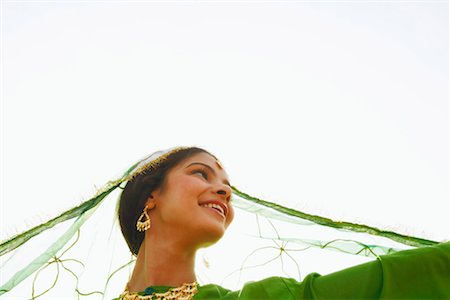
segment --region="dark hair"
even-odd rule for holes
[[[199,153],[206,153],[214,157],[211,153],[203,149],[195,147],[191,147],[176,152],[170,155],[154,169],[149,169],[140,174],[128,181],[122,193],[120,198],[118,214],[121,230],[124,237],[132,254],[137,255],[138,251],[146,233],[137,231],[136,227],[136,223],[143,210],[148,199],[151,193],[163,185],[167,173],[178,164],[192,155]]]

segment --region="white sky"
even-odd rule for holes
[[[449,206],[448,1],[408,2],[362,2],[234,1],[230,2],[196,1],[1,1],[2,85],[1,104],[1,184],[2,238],[51,217],[91,196],[95,188],[116,177],[130,165],[150,152],[178,145],[204,146],[222,160],[234,185],[252,195],[313,213],[440,240],[449,239]]]

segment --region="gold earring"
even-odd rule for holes
[[[153,202],[145,207],[144,208],[142,213],[137,221],[136,226],[136,227],[139,232],[142,232],[148,230],[151,226],[151,220],[147,212],[147,210],[149,210],[153,208],[155,206]]]

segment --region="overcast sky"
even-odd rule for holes
[[[97,187],[116,177],[135,161],[154,151],[178,145],[195,145],[205,147],[221,159],[230,176],[232,184],[252,195],[313,213],[440,240],[450,239],[449,218],[448,1],[407,2],[393,1],[323,1],[318,3],[294,1],[2,1],[1,22],[2,77],[1,110],[1,169],[2,237],[36,224],[90,197]]]

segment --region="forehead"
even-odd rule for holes
[[[206,164],[212,168],[219,174],[220,174],[226,178],[228,178],[228,175],[219,161],[211,155],[207,153],[201,152],[203,153],[197,153],[191,156],[190,156],[184,160],[179,164],[179,167],[184,168],[196,162]]]

